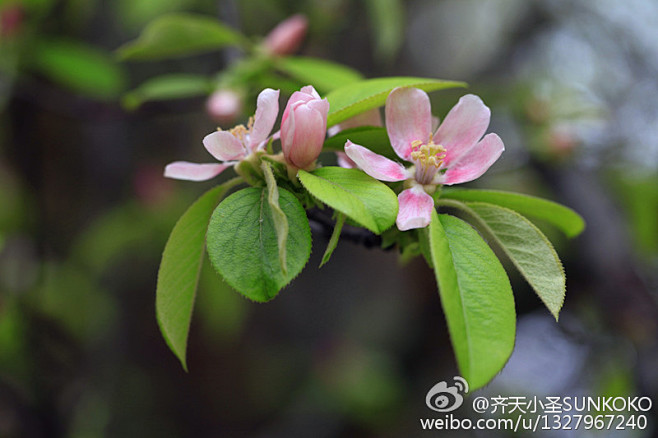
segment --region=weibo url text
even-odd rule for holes
[[[634,429],[643,430],[647,428],[647,416],[642,414],[638,415],[557,415],[539,414],[535,416],[526,416],[518,415],[514,418],[493,418],[472,420],[468,418],[457,418],[451,413],[442,418],[430,418],[420,419],[422,430],[510,430],[516,432],[520,431],[557,430],[576,430],[582,428],[586,430],[617,430]]]

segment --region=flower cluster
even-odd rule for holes
[[[279,91],[267,88],[258,95],[256,113],[249,121],[247,127],[239,125],[227,131],[221,129],[206,136],[203,140],[204,148],[221,163],[193,163],[181,161],[171,163],[165,167],[165,177],[194,181],[205,181],[218,175],[227,168],[249,160],[256,155],[263,152],[268,141],[279,136],[278,132],[272,136],[270,135],[279,113]],[[325,136],[329,104],[327,100],[321,98],[312,86],[307,86],[293,94],[287,104],[283,114],[280,133],[284,159],[289,166],[299,169],[312,167],[321,151]]]
[[[393,149],[401,159],[411,163],[408,167],[373,152],[348,140],[344,148],[346,156],[339,156],[339,162],[346,166],[357,167],[378,180],[389,182],[404,181],[404,188],[398,196],[399,208],[396,224],[401,231],[425,227],[429,224],[434,202],[432,195],[439,185],[449,185],[467,182],[480,177],[499,157],[504,150],[503,141],[494,133],[484,135],[490,120],[490,109],[475,95],[464,95],[450,111],[443,122],[434,130],[435,121],[432,115],[429,97],[424,91],[413,88],[396,88],[388,96],[385,108],[386,129]],[[313,169],[322,149],[327,130],[328,101],[321,98],[314,88],[309,85],[292,94],[283,112],[280,132],[270,135],[279,113],[279,90],[265,89],[258,95],[256,115],[251,118],[247,126],[239,125],[228,131],[219,130],[206,136],[203,141],[206,150],[221,163],[199,164],[179,161],[169,164],[165,170],[165,177],[197,181],[210,179],[229,167],[263,153],[267,142],[272,138],[280,138],[283,158],[290,170]],[[334,135],[338,130],[364,123],[381,124],[377,111],[372,111],[352,121],[348,121],[329,131]]]

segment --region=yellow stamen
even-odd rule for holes
[[[245,136],[249,132],[247,128],[244,125],[240,124],[229,130],[230,133],[235,137],[241,141],[243,141]]]
[[[446,155],[446,149],[441,145],[437,145],[431,140],[426,144],[419,140],[412,142],[412,149],[411,158],[417,164],[423,166],[433,166],[439,168]]]
[[[441,145],[434,144],[431,133],[427,144],[420,140],[416,140],[411,143],[412,149],[410,156],[415,165],[415,180],[422,184],[430,184],[439,168],[440,168],[446,156],[446,149]]]

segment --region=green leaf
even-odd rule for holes
[[[157,101],[184,98],[207,95],[212,91],[213,85],[210,79],[204,76],[191,74],[171,74],[169,75],[164,75],[149,79],[125,95],[123,99],[124,105],[130,109],[135,109],[147,101]]]
[[[441,301],[460,372],[468,382],[472,390],[484,386],[502,369],[513,350],[515,334],[515,310],[511,286],[503,268],[493,252],[472,227],[458,218],[447,215],[438,215],[433,211],[428,233],[432,262],[439,287]]]
[[[382,155],[394,160],[399,160],[399,158],[395,153],[391,146],[389,138],[385,128],[368,126],[362,127],[351,128],[340,132],[326,140],[323,147],[326,150],[344,151],[344,145],[348,139],[355,143],[363,146],[378,154]]]
[[[566,279],[563,267],[555,250],[551,244],[541,231],[528,220],[515,211],[502,207],[485,203],[466,203],[470,209],[488,234],[492,236],[528,282],[549,310],[557,320],[564,301],[566,286]]]
[[[226,198],[217,208],[213,214],[208,228],[207,241],[207,250],[213,266],[229,285],[251,300],[265,302],[274,298],[280,290],[299,274],[307,262],[311,252],[311,237],[309,224],[304,209],[294,195],[279,187],[279,204],[287,219],[289,227],[289,232],[286,244],[287,275],[282,272],[279,262],[278,242],[271,208],[267,200],[268,196],[266,188],[251,187],[239,191]]]
[[[324,93],[356,81],[363,79],[363,76],[357,71],[344,65],[321,59],[305,57],[285,57],[279,59],[277,63],[277,67],[299,81],[306,84],[312,84],[319,92]]]
[[[248,43],[244,36],[214,18],[207,16],[183,13],[173,13],[162,16],[151,22],[137,39],[124,45],[117,50],[119,57],[124,60],[157,60],[197,54],[217,50],[227,46],[241,46]]]
[[[313,196],[354,220],[374,233],[379,234],[389,228],[396,220],[398,209],[398,203],[396,195],[388,186],[356,169],[348,169],[337,167],[322,167],[310,173],[303,170],[299,170],[298,177],[304,186]]]
[[[261,167],[265,177],[268,194],[268,201],[271,211],[274,228],[276,233],[280,266],[284,276],[287,275],[286,254],[286,246],[289,230],[287,218],[279,204],[279,193],[275,178],[269,163],[265,161],[261,161]]]
[[[581,216],[573,210],[567,207],[551,201],[528,195],[503,191],[485,190],[463,189],[446,189],[441,192],[441,198],[453,199],[463,201],[467,201],[484,202],[494,204],[514,210],[525,216],[528,216],[544,220],[560,229],[569,237],[574,237],[581,233],[585,227],[585,223]]]
[[[62,39],[45,39],[37,41],[30,55],[33,68],[40,72],[56,83],[91,98],[102,100],[111,100],[117,97],[125,88],[126,78],[123,70],[108,53],[88,45],[79,42]]]
[[[198,280],[203,258],[206,229],[212,213],[220,200],[240,179],[236,178],[210,190],[203,195],[183,214],[174,227],[165,247],[158,273],[156,297],[156,315],[163,336],[172,351],[179,359],[184,369],[187,370],[186,359],[187,340]]]
[[[397,87],[415,87],[428,92],[443,89],[459,87],[467,86],[462,82],[412,77],[386,77],[354,82],[329,92],[326,96],[330,104],[327,125],[329,127],[356,115],[377,107],[384,105],[387,97],[392,90]]]
[[[341,233],[346,217],[343,213],[338,213],[336,223],[332,232],[331,236],[319,267],[321,267],[328,262],[336,247],[338,243]]]

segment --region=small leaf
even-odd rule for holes
[[[343,213],[338,213],[336,223],[332,232],[331,236],[319,267],[321,267],[328,262],[336,247],[338,243],[341,233],[346,217]]]
[[[175,225],[165,247],[158,273],[156,297],[156,314],[162,335],[172,351],[179,359],[184,369],[187,370],[186,359],[186,346],[199,274],[203,259],[206,229],[212,213],[219,201],[240,179],[236,178],[210,190],[198,199],[183,215]]]
[[[510,192],[489,190],[459,189],[446,189],[441,192],[441,198],[453,199],[463,201],[467,201],[484,202],[497,205],[511,209],[525,216],[530,216],[535,218],[544,220],[560,229],[569,237],[574,237],[581,233],[585,227],[585,223],[581,216],[573,210],[567,207],[554,202],[533,196]]]
[[[319,92],[324,93],[348,84],[354,82],[361,80],[363,77],[359,72],[344,65],[321,59],[305,57],[285,57],[278,60],[277,67],[299,81],[306,84],[312,84]]]
[[[130,109],[135,109],[147,101],[156,101],[176,99],[207,95],[212,91],[213,85],[209,78],[200,75],[186,74],[171,74],[154,77],[146,81],[133,90],[126,94],[123,99],[124,105]]]
[[[494,205],[485,203],[473,202],[466,205],[471,209],[485,229],[497,242],[557,320],[564,300],[566,287],[566,279],[562,265],[556,251],[548,240],[540,230],[524,217],[512,210]]]
[[[348,139],[355,143],[363,146],[376,153],[398,161],[399,159],[392,148],[385,128],[368,126],[366,127],[359,127],[347,129],[336,134],[325,141],[323,148],[327,150],[344,151],[345,144]]]
[[[265,302],[274,298],[280,290],[299,274],[307,262],[311,252],[311,237],[309,224],[304,210],[293,194],[279,187],[279,204],[287,219],[289,227],[289,232],[286,244],[287,275],[283,273],[280,266],[278,244],[272,211],[267,199],[267,188],[250,187],[239,191],[226,198],[217,208],[211,218],[207,235],[207,250],[213,266],[229,285],[251,300]]]
[[[246,38],[236,31],[226,26],[214,18],[207,16],[182,13],[173,13],[162,16],[151,22],[137,39],[124,45],[117,50],[121,59],[128,60],[157,60],[197,54],[220,49],[227,46],[241,46],[247,44]]]
[[[515,334],[515,311],[511,286],[504,270],[494,253],[471,226],[454,216],[438,215],[433,211],[428,233],[431,256],[443,308],[460,373],[468,382],[472,390],[484,386],[503,368],[513,350]]]
[[[459,87],[465,87],[466,83],[425,78],[407,77],[386,77],[354,82],[329,92],[326,97],[330,104],[330,110],[328,117],[327,126],[330,127],[358,114],[383,105],[390,92],[397,87],[415,87],[428,92],[443,89]]]
[[[299,171],[298,176],[305,188],[315,197],[354,220],[374,233],[379,234],[389,228],[396,220],[398,209],[398,203],[396,195],[388,186],[356,169],[346,169],[338,167],[322,167],[310,173],[303,170]]]
[[[30,54],[33,67],[54,82],[91,98],[103,100],[111,100],[115,98],[123,91],[126,81],[125,75],[123,70],[108,53],[93,47],[79,42],[62,39],[44,39],[37,42]]]
[[[277,238],[278,251],[280,266],[284,276],[287,275],[286,254],[286,246],[289,230],[287,218],[279,204],[279,194],[277,185],[270,164],[264,161],[260,164],[265,177],[268,194],[268,202],[271,210],[273,223]]]

